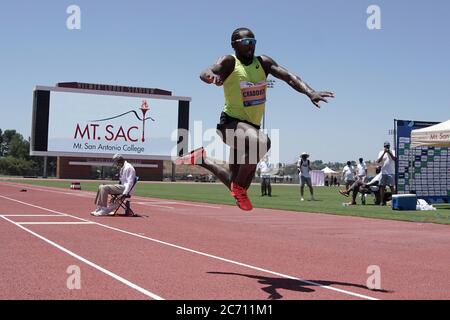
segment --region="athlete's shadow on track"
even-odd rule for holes
[[[311,287],[319,286],[326,286],[337,285],[353,287],[364,289],[370,291],[387,293],[391,293],[394,291],[380,290],[370,290],[365,286],[357,284],[335,281],[313,280],[305,280],[306,282],[301,281],[292,279],[284,278],[279,278],[259,276],[254,275],[237,273],[221,272],[208,272],[209,274],[232,275],[241,276],[253,279],[257,279],[259,283],[267,286],[261,289],[269,294],[268,299],[273,300],[277,300],[284,297],[276,290],[281,289],[309,293],[316,291]]]
[[[128,215],[122,214],[118,214],[114,216],[106,216],[104,217],[117,218],[119,217],[124,218],[148,218],[151,216],[142,214]]]

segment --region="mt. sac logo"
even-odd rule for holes
[[[124,116],[127,114],[132,113],[135,115],[138,120],[142,121],[142,132],[141,141],[144,142],[145,140],[145,121],[149,119],[153,121],[156,121],[151,117],[145,117],[146,112],[150,109],[146,100],[143,100],[140,109],[142,113],[142,119],[135,110],[131,110],[122,114],[108,118],[95,120],[91,120],[90,122],[101,122],[110,120]]]
[[[137,141],[145,142],[145,124],[146,120],[156,121],[152,117],[148,116],[146,118],[146,113],[150,110],[147,101],[143,99],[140,109],[142,113],[142,117],[134,109],[121,114],[106,118],[94,120],[89,120],[90,124],[86,124],[84,127],[78,123],[75,128],[74,139],[86,139],[92,141],[104,140],[109,141],[124,141],[139,142]],[[141,136],[139,137],[137,132],[140,128],[135,125],[127,127],[120,124],[119,128],[115,128],[113,124],[98,124],[122,117],[130,113],[134,115],[137,119],[142,122],[142,127]],[[107,133],[102,134],[103,129]]]

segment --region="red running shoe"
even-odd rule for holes
[[[253,209],[252,203],[248,197],[246,189],[232,182],[231,185],[231,195],[236,199],[236,203],[239,208],[246,211],[249,211]]]
[[[202,163],[204,158],[206,158],[206,153],[205,148],[201,147],[199,148],[194,150],[189,153],[182,156],[176,159],[175,162],[176,165],[180,165],[184,164],[191,165],[201,164]]]

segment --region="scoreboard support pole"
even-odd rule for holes
[[[46,178],[47,178],[47,160],[48,160],[47,156],[42,157],[44,158],[43,161],[43,176],[41,177]]]

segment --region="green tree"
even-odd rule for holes
[[[9,155],[16,158],[30,160],[29,151],[30,145],[28,141],[23,139],[23,135],[17,133],[16,134],[12,136],[9,145],[8,155]]]
[[[0,157],[3,157],[3,152],[4,154],[3,150],[4,146],[3,141],[4,143],[3,134],[3,133],[1,129],[0,130]]]
[[[311,168],[314,170],[321,170],[326,167],[325,166],[325,165],[322,160],[316,160],[311,162]]]
[[[2,154],[3,156],[7,156],[9,154],[10,144],[11,141],[16,134],[16,130],[5,130],[2,135]]]
[[[35,175],[36,169],[34,166],[34,162],[29,160],[23,159],[15,158],[11,156],[7,156],[0,159],[0,173],[11,175]]]
[[[0,173],[10,175],[34,175],[38,172],[40,167],[42,168],[38,161],[32,161],[29,152],[30,145],[29,141],[25,140],[22,135],[15,130],[9,130],[1,131],[0,129]]]

